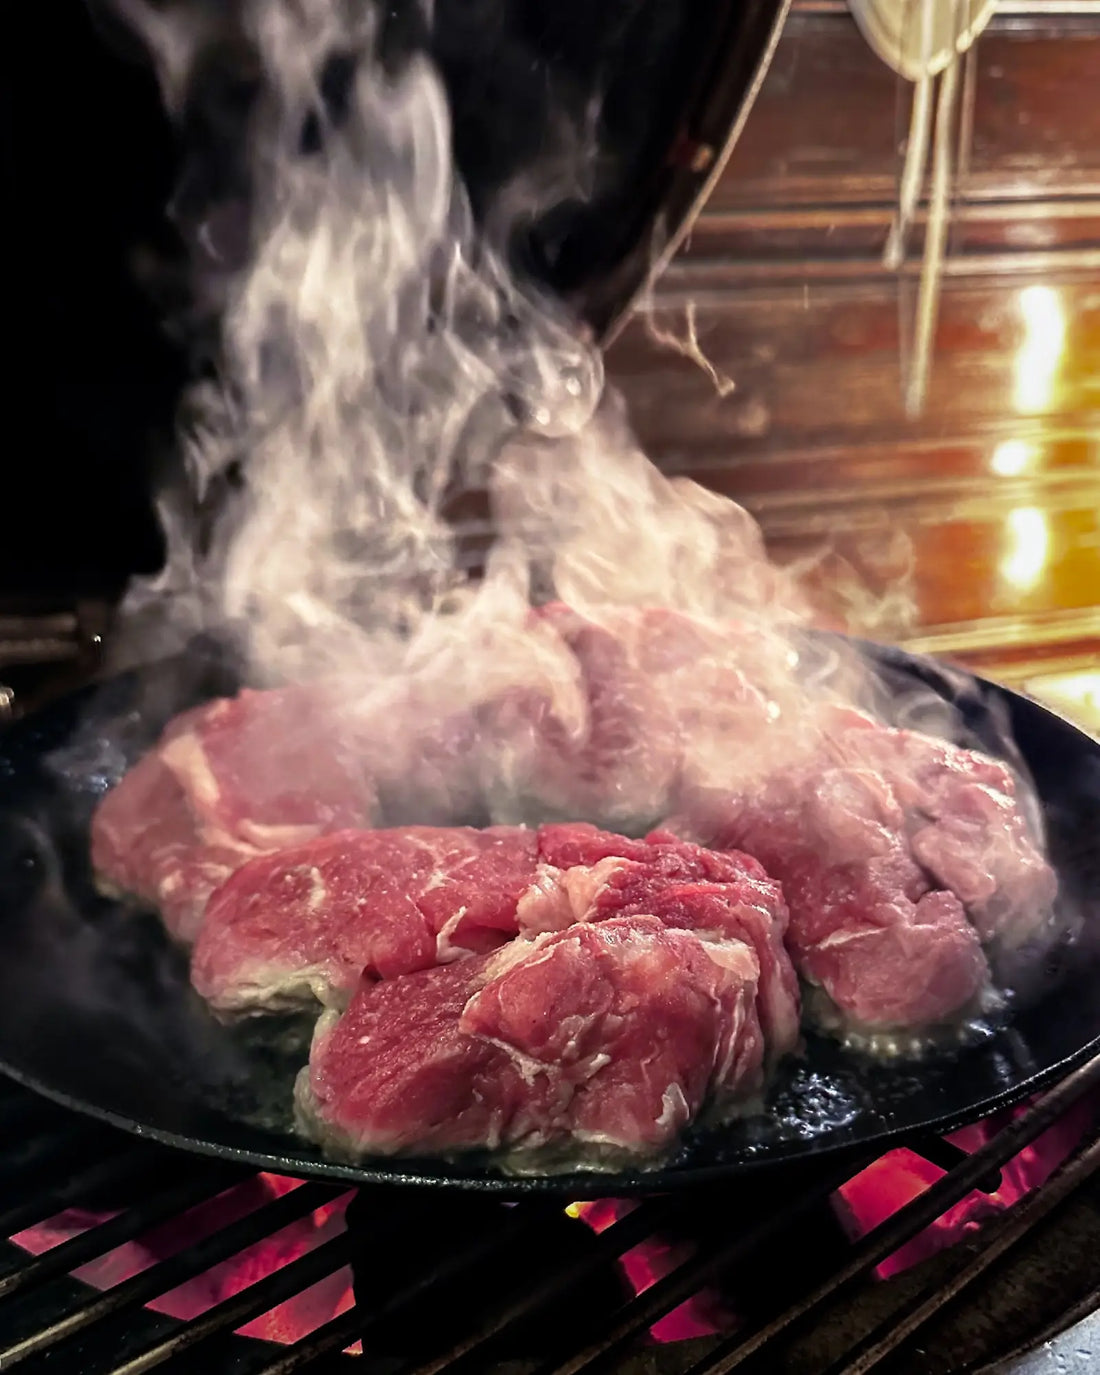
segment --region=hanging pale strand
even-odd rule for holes
[[[926,167],[932,120],[934,77],[926,74],[919,79],[915,86],[907,145],[900,186],[898,206],[893,218],[884,254],[884,263],[890,271],[899,271],[904,260],[910,227],[921,195]]]
[[[939,311],[940,292],[949,224],[953,172],[952,135],[959,84],[959,63],[957,59],[950,62],[940,78],[933,146],[932,183],[918,296],[913,348],[906,386],[905,403],[907,413],[911,418],[921,413],[926,395],[929,369]]]
[[[901,177],[898,206],[893,219],[884,254],[885,265],[892,271],[899,271],[904,260],[910,226],[918,205],[925,177],[932,120],[934,76],[932,68],[933,54],[933,6],[930,0],[919,0],[921,21],[919,43],[919,73],[915,84],[905,158]]]
[[[994,13],[997,0],[847,0],[853,16],[871,47],[900,77],[914,85],[908,135],[896,206],[882,257],[888,270],[899,273],[904,266],[909,236],[921,199],[932,145],[932,181],[911,347],[902,346],[903,402],[910,417],[923,410],[929,379],[947,244],[955,169],[952,151],[952,133],[960,97],[959,60],[969,52]],[[959,148],[959,166],[966,164],[965,148]]]

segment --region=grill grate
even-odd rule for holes
[[[287,1375],[293,1371],[355,1370],[373,1375],[438,1375],[451,1371],[578,1375],[599,1371],[654,1375],[722,1375],[730,1371],[796,1371],[817,1375],[975,1370],[989,1357],[988,1342],[952,1365],[935,1365],[931,1330],[953,1331],[988,1304],[1011,1266],[1025,1270],[1052,1226],[1065,1238],[1091,1216],[1091,1238],[1064,1256],[1072,1271],[1056,1310],[1032,1314],[1030,1334],[1043,1338],[1097,1306],[1100,1130],[1095,1111],[1080,1146],[1050,1178],[981,1232],[886,1284],[871,1281],[876,1266],[975,1189],[996,1189],[1002,1167],[1084,1096],[1100,1088],[1099,1056],[1069,1075],[972,1155],[929,1143],[909,1144],[947,1172],[923,1193],[853,1245],[832,1220],[829,1195],[870,1161],[864,1156],[791,1168],[745,1183],[644,1201],[597,1234],[545,1202],[509,1205],[442,1194],[363,1189],[348,1206],[347,1227],[185,1321],[150,1312],[143,1306],[339,1198],[339,1186],[302,1182],[102,1292],[70,1276],[74,1270],[240,1184],[251,1173],[239,1166],[187,1157],[76,1117],[12,1084],[0,1092],[0,1206],[5,1237],[74,1205],[103,1220],[35,1257],[9,1243],[0,1258],[0,1370],[77,1370],[83,1375],[133,1375],[153,1369],[231,1371],[236,1375]],[[242,1325],[350,1265],[356,1282],[353,1305],[286,1346],[233,1335]],[[653,1324],[708,1285],[729,1295],[741,1321],[732,1335],[655,1344],[647,1336]],[[666,1273],[636,1296],[624,1292],[616,1261],[657,1237],[684,1240]],[[345,1354],[360,1339],[365,1356]]]

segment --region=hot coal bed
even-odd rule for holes
[[[307,1370],[534,1372],[567,1375],[596,1370],[704,1375],[733,1370],[952,1372],[1002,1370],[1013,1354],[1047,1346],[1069,1326],[1059,1370],[1090,1369],[1085,1320],[1098,1306],[1098,1058],[1023,1108],[953,1135],[909,1142],[872,1161],[833,1161],[673,1196],[569,1206],[384,1188],[346,1191],[188,1156],[127,1137],[9,1084],[0,1100],[3,1257],[0,1261],[0,1358],[5,1368],[130,1372],[152,1369],[275,1372]]]

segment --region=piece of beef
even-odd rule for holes
[[[543,826],[539,832],[540,869],[532,887],[520,902],[517,914],[520,930],[528,934],[623,915],[652,914],[671,927],[742,940],[754,950],[759,964],[759,1016],[771,1061],[780,1058],[797,1044],[800,1015],[798,981],[784,944],[789,915],[781,890],[754,858],[734,852],[720,853],[684,842],[668,832],[654,832],[644,841],[629,840],[581,823]]]
[[[197,833],[194,818],[181,786],[156,751],[140,760],[99,803],[91,822],[92,865],[102,888],[107,892],[130,894],[158,908],[169,933],[180,942],[190,943],[196,934],[209,896],[253,851],[234,845],[204,843]]]
[[[586,712],[579,734],[557,715],[550,701],[534,719],[535,741],[530,784],[540,809],[561,814],[597,817],[611,825],[634,824],[659,815],[677,781],[681,752],[675,717],[654,675],[646,671],[637,654],[639,613],[615,609],[598,624],[555,602],[531,613],[562,639],[575,659]]]
[[[432,727],[445,747],[434,752],[446,762],[446,779],[436,781],[443,794],[469,792],[471,775],[489,814],[497,819],[539,821],[555,816],[584,816],[616,829],[643,830],[665,814],[686,778],[709,777],[708,768],[748,741],[764,740],[772,706],[764,693],[750,686],[742,661],[757,654],[757,641],[741,626],[712,627],[678,612],[609,605],[585,617],[558,602],[531,611],[526,632],[531,647],[530,678],[488,693],[481,702]]]
[[[221,1013],[242,1013],[345,1000],[361,969],[386,979],[486,950],[519,932],[529,935],[626,915],[655,915],[667,926],[747,943],[758,960],[760,1016],[770,1059],[778,1059],[797,1043],[799,1012],[797,982],[783,943],[788,916],[779,887],[747,856],[709,852],[664,834],[643,843],[574,824],[542,827],[537,833],[511,827],[484,830],[415,828],[342,833],[248,862],[212,898],[193,958],[192,975],[197,990]]]
[[[330,686],[304,685],[263,691],[243,690],[233,699],[218,699],[175,720],[165,732],[157,751],[184,791],[203,839],[246,845],[258,853],[274,851],[321,834],[370,823],[376,811],[376,792],[358,757],[358,749]]]
[[[247,862],[212,896],[193,955],[192,978],[197,991],[223,1013],[264,1012],[308,1005],[314,1000],[342,1006],[364,969],[373,977],[391,978],[493,948],[516,934],[516,905],[535,874],[536,835],[521,828],[411,828],[341,832]]]
[[[502,1049],[462,1033],[458,1025],[473,982],[489,957],[475,958],[460,964],[436,966],[387,982],[363,978],[344,1015],[330,1009],[318,1020],[307,1068],[300,1073],[295,1094],[299,1128],[336,1156],[352,1160],[368,1154],[447,1153],[480,1148],[496,1149],[504,1139],[533,1133],[542,1111],[535,1095],[548,1084],[529,1085]]]
[[[170,933],[185,944],[194,941],[210,894],[248,859],[338,827],[369,823],[375,806],[373,787],[353,758],[355,742],[338,717],[330,690],[313,687],[243,692],[233,699],[219,699],[177,715],[165,728],[156,746],[132,767],[100,803],[92,819],[92,861],[99,882],[105,890],[132,894],[157,906]]]
[[[726,794],[698,798],[693,809],[669,825],[719,848],[734,847],[752,852],[781,883],[790,912],[787,945],[798,973],[829,996],[820,1019],[835,1028],[865,1031],[921,1031],[966,1010],[988,981],[988,966],[977,934],[955,894],[932,891],[928,878],[909,852],[892,795],[877,779],[847,770],[804,769],[775,778],[750,796]]]
[[[363,980],[345,1015],[323,1017],[296,1093],[301,1126],[331,1151],[347,1158],[400,1153],[455,1153],[476,1148],[509,1151],[512,1167],[567,1168],[607,1166],[662,1157],[709,1099],[722,1111],[761,1086],[763,1041],[753,1008],[758,965],[750,948],[737,941],[706,941],[645,915],[582,925],[511,943],[489,956],[380,983]]]
[[[938,885],[955,893],[963,902],[983,941],[1019,945],[1044,934],[1057,890],[1056,876],[1039,851],[1019,804],[1014,776],[1003,763],[915,731],[888,728],[849,712],[837,718],[831,746],[846,760],[872,770],[889,785],[899,804],[914,857]]]
[[[1056,880],[1029,833],[1010,770],[998,761],[915,731],[890,728],[853,709],[837,708],[824,712],[824,737],[809,759],[776,771],[763,789],[696,793],[671,828],[709,844],[749,850],[782,882],[791,913],[788,943],[800,974],[829,993],[831,1019],[864,1028],[920,1030],[964,1012],[990,983],[989,967],[982,946],[995,949],[1040,939],[1051,929]]]

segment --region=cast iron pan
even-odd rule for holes
[[[508,1179],[481,1161],[378,1160],[357,1168],[329,1162],[290,1131],[288,1108],[293,1071],[304,1057],[298,1027],[226,1029],[215,1023],[189,988],[185,960],[164,941],[155,917],[96,895],[88,866],[88,821],[93,805],[122,769],[148,745],[169,713],[232,686],[202,654],[154,666],[58,702],[0,734],[0,1069],[57,1101],[142,1135],[191,1150],[288,1173],[371,1183],[444,1186],[516,1196],[544,1193],[580,1198],[659,1191],[925,1132],[945,1132],[1021,1099],[1100,1049],[1100,954],[1088,910],[1100,887],[1100,744],[1028,699],[894,651],[863,646],[899,695],[920,682],[953,701],[976,739],[993,749],[996,723],[1006,712],[1041,799],[1067,910],[1085,914],[1077,934],[1036,965],[1030,999],[1013,1008],[979,1041],[920,1062],[875,1062],[810,1036],[804,1056],[780,1067],[763,1114],[689,1137],[674,1160],[656,1172]]]

